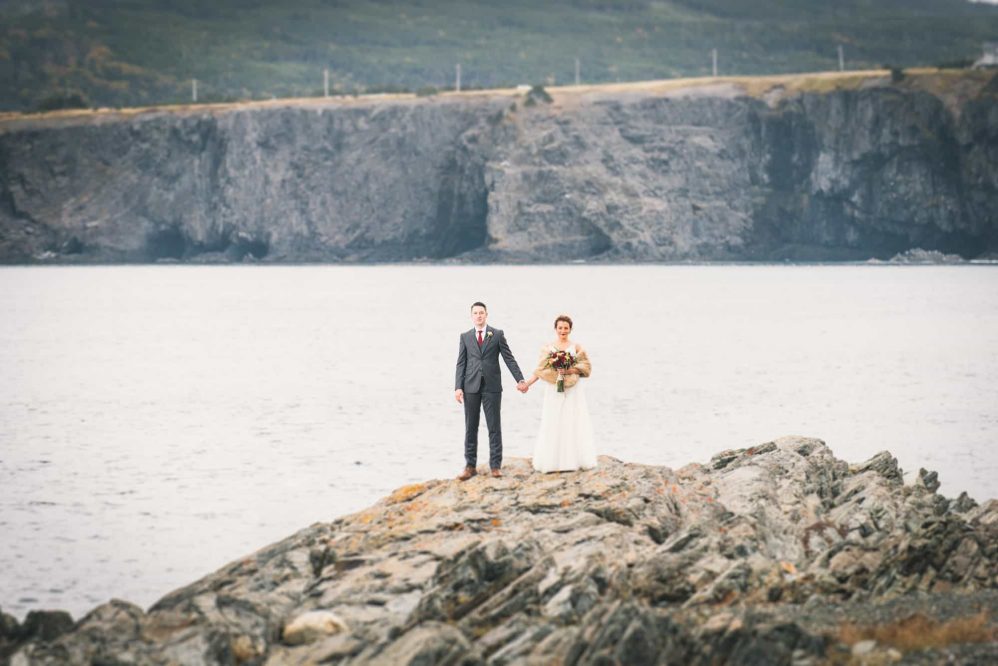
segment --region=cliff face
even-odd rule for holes
[[[790,93],[777,87],[753,97],[734,83],[656,89],[557,91],[552,103],[525,104],[523,95],[501,94],[348,101],[313,100],[293,104],[0,120],[0,261],[122,261],[187,260],[346,261],[462,258],[523,261],[601,260],[858,259],[886,257],[915,246],[972,257],[998,248],[998,77],[980,81],[955,104],[925,90],[873,77],[853,89]]]
[[[354,258],[399,259],[449,256],[481,245],[484,235],[485,195],[480,156],[459,140],[496,104],[485,101],[481,105],[400,103],[363,107],[289,108],[238,110],[220,113],[150,113],[135,118],[29,125],[2,134],[2,254],[11,260],[46,251],[91,254],[101,259],[142,261],[203,255],[239,260],[246,255],[288,261]]]
[[[707,465],[691,464],[679,470],[623,463],[603,456],[596,470],[545,475],[532,473],[526,460],[508,461],[502,480],[481,475],[467,482],[435,481],[403,487],[370,509],[306,529],[164,597],[147,612],[121,600],[102,605],[74,625],[64,614],[30,615],[24,627],[0,613],[0,662],[7,653],[11,666],[108,663],[185,664],[687,664],[947,663],[992,663],[998,656],[998,627],[992,613],[998,601],[998,500],[979,506],[965,495],[954,501],[939,496],[937,475],[922,470],[912,485],[904,485],[895,459],[886,451],[857,466],[836,459],[820,440],[789,437],[748,449],[720,452]]]

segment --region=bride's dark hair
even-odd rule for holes
[[[557,328],[558,323],[562,321],[566,322],[569,326],[571,331],[574,327],[574,325],[572,320],[569,316],[565,315],[559,315],[556,319],[554,323],[554,328]]]

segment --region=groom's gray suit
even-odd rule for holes
[[[477,442],[480,410],[484,410],[489,433],[490,467],[495,470],[501,468],[502,458],[502,439],[500,413],[502,389],[499,361],[500,353],[509,370],[517,382],[523,381],[524,377],[507,343],[502,330],[487,326],[480,347],[474,327],[460,336],[456,373],[455,390],[463,390],[466,426],[465,445],[466,466],[475,467],[477,463]]]

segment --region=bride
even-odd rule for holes
[[[580,380],[591,375],[591,365],[585,350],[569,338],[574,323],[568,315],[560,315],[555,321],[556,340],[542,348],[538,365],[528,382],[528,386],[542,378],[545,383],[541,422],[533,457],[533,468],[540,472],[568,471],[595,468],[597,463],[592,430],[584,389]],[[552,353],[565,352],[574,360],[573,366],[559,371],[551,366]],[[557,388],[560,373],[563,380],[564,392],[559,392]]]

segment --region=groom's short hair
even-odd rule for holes
[[[479,306],[483,308],[487,313],[487,308],[485,304],[479,301],[474,303],[473,303],[471,307],[472,311],[475,307]]]

